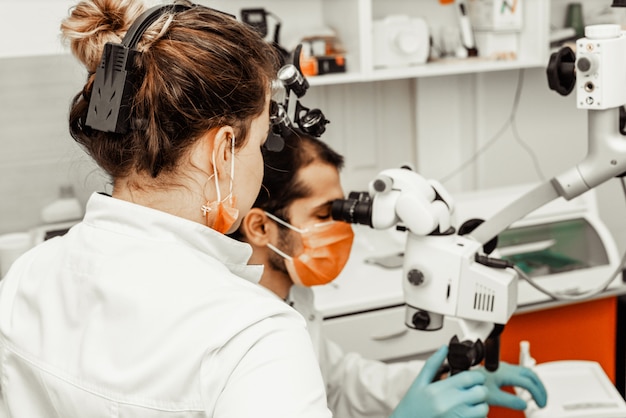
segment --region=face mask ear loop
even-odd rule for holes
[[[267,243],[267,247],[282,257],[288,260],[292,260],[292,257],[283,252],[273,245],[269,243]]]
[[[233,135],[231,138],[231,169],[230,178],[229,197],[231,205],[232,205],[233,188],[234,180],[235,158],[235,138]]]
[[[302,233],[306,232],[306,230],[303,230],[292,225],[272,214],[266,211],[263,212],[269,217],[269,218],[282,225],[292,230],[297,232]]]
[[[212,153],[212,157],[213,171],[214,171],[213,175],[216,189],[217,197],[217,202],[221,202],[221,194],[219,185],[217,172],[216,167],[215,149]]]

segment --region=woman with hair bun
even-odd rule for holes
[[[111,178],[112,194],[94,193],[87,202],[85,218],[64,236],[53,238],[32,249],[15,262],[0,286],[0,362],[2,392],[8,417],[329,417],[322,380],[303,318],[259,283],[261,266],[247,266],[252,248],[224,235],[236,230],[258,194],[263,175],[262,147],[269,130],[270,87],[276,73],[278,60],[273,49],[255,31],[224,13],[185,1],[149,8],[135,0],[84,0],[74,6],[60,28],[74,55],[85,65],[88,75],[83,89],[73,98],[69,115],[70,134]]]

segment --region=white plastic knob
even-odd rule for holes
[[[378,175],[370,184],[370,192],[373,194],[377,192],[381,193],[383,192],[387,192],[391,190],[393,186],[393,180],[391,177],[384,175]]]
[[[397,33],[395,39],[395,43],[400,52],[404,54],[408,55],[416,53],[419,49],[420,45],[419,40],[419,34],[413,30],[403,29]]]
[[[617,24],[602,24],[600,25],[593,25],[585,27],[585,34],[586,38],[591,39],[605,39],[616,38],[621,35],[621,26]]]

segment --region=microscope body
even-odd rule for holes
[[[576,91],[578,108],[591,110],[615,108],[626,103],[626,58],[626,38],[619,25],[589,25],[585,30],[585,37],[576,41]]]
[[[332,214],[333,218],[353,223],[365,224],[376,229],[386,229],[394,226],[407,231],[402,274],[402,286],[406,305],[405,324],[411,328],[423,331],[434,331],[443,327],[445,316],[456,318],[463,335],[457,336],[464,340],[451,346],[451,352],[461,357],[463,364],[474,365],[489,354],[483,344],[493,333],[495,326],[505,324],[514,312],[517,300],[517,276],[511,266],[485,256],[482,249],[483,245],[469,237],[458,235],[450,223],[454,207],[453,199],[438,182],[426,179],[409,168],[383,170],[370,182],[366,200],[360,192],[357,198],[333,201]],[[492,367],[497,368],[498,353],[493,353],[489,356]],[[467,352],[481,352],[466,362]]]
[[[403,268],[402,286],[407,307],[405,322],[408,327],[421,330],[437,330],[443,326],[443,317],[447,316],[461,319],[468,322],[465,338],[485,339],[494,323],[505,324],[515,311],[517,300],[517,275],[512,269],[491,267],[477,261],[477,255],[482,253],[481,244],[471,239],[454,233],[442,235],[432,235],[420,236],[408,231],[407,236]]]

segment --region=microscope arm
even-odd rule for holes
[[[494,289],[495,299],[509,303],[500,303],[501,312],[495,310],[482,321],[495,323],[494,332],[506,323],[516,303],[516,288],[517,276],[504,273],[496,274],[497,268],[488,268],[491,263],[488,258],[479,255],[481,248],[514,222],[536,209],[559,197],[569,200],[626,171],[626,140],[621,131],[620,120],[620,110],[626,102],[626,78],[623,74],[623,69],[626,65],[626,36],[618,25],[599,25],[586,28],[586,37],[577,41],[577,53],[574,67],[569,62],[564,66],[551,64],[548,68],[548,75],[554,77],[549,71],[567,68],[572,72],[577,71],[576,78],[566,72],[559,73],[568,80],[576,79],[577,106],[588,111],[588,151],[586,157],[573,167],[532,190],[515,201],[472,231],[464,243],[455,238],[453,244],[468,247],[478,244],[482,246],[468,253],[453,257],[464,261],[458,271],[458,284],[461,289],[455,302],[455,312],[451,314],[445,310],[447,298],[440,297],[432,303],[422,294],[426,292],[431,299],[438,292],[418,291],[418,287],[405,285],[404,290],[408,305],[427,311],[459,318],[471,324],[476,319],[480,321],[480,317],[466,302],[472,290],[468,283],[486,283]],[[409,233],[408,243],[413,242],[414,249],[406,252],[408,257],[421,256],[425,247],[434,246],[436,241],[412,238]],[[492,350],[493,367],[497,367],[496,346]],[[554,53],[551,59],[560,59],[569,55]],[[572,89],[556,90],[565,96]],[[439,252],[438,257],[452,251],[447,249]],[[441,277],[441,269],[437,269],[436,276]],[[472,260],[471,252],[476,256]],[[494,276],[488,281],[490,275]]]
[[[470,234],[477,242],[486,243],[515,221],[539,207],[560,196],[569,200],[626,171],[626,142],[622,134],[620,114],[626,101],[626,78],[623,74],[623,69],[626,65],[626,36],[619,25],[593,25],[585,28],[586,37],[576,41],[576,54],[570,47],[565,47],[551,55],[547,70],[549,88],[564,96],[575,90],[577,107],[588,111],[588,154],[580,163],[520,198],[490,220],[482,224]]]
[[[536,187],[510,204],[494,216],[478,226],[468,237],[472,240],[484,245],[517,220],[547,203],[559,197],[569,200],[626,171],[626,140],[619,130],[619,107],[605,110],[592,110],[588,111],[589,127],[588,137],[589,143],[588,154],[581,162],[552,179]],[[490,371],[498,368],[499,346],[499,336],[506,321],[495,321],[494,329],[485,342],[485,365]],[[411,295],[411,289],[405,286],[405,294]],[[484,330],[474,333],[480,338],[481,331],[485,336]],[[508,298],[516,298],[511,291]],[[466,273],[470,270],[462,270],[460,276]],[[459,301],[457,305],[461,306],[464,301]],[[471,325],[473,321],[464,321]],[[420,302],[419,306],[425,306]]]

